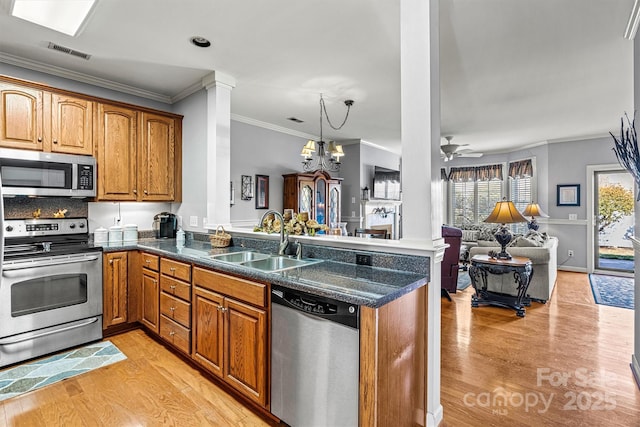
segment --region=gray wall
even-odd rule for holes
[[[256,174],[269,175],[269,209],[283,210],[283,174],[301,172],[302,168],[300,152],[307,141],[303,138],[282,133],[232,120],[231,125],[231,179],[234,183],[235,189],[235,205],[231,207],[231,222],[249,222],[257,224],[260,217],[266,210],[255,209],[255,199],[247,201],[241,200],[240,194],[241,186],[241,175],[250,175],[254,177],[254,186]]]
[[[178,214],[182,219],[183,229],[193,231],[206,232],[203,226],[203,218],[207,215],[206,202],[206,186],[203,180],[206,176],[207,142],[207,104],[206,91],[203,89],[173,105],[173,111],[184,116],[183,122],[182,145],[182,190],[183,196],[181,204],[176,203],[172,205],[172,211]],[[197,226],[190,225],[190,219],[194,215],[197,220]]]

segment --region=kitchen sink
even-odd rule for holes
[[[263,259],[245,262],[242,265],[246,267],[268,272],[280,271],[288,269],[306,266],[321,262],[321,260],[312,259],[314,260],[292,258],[285,256],[270,256],[270,257]]]
[[[321,262],[321,260],[313,259],[299,259],[286,256],[270,255],[252,251],[236,252],[209,256],[214,260],[231,263],[258,270],[265,272],[273,272],[285,270],[293,268],[301,267]]]
[[[241,252],[229,253],[210,256],[212,257],[210,258],[220,261],[239,264],[244,263],[249,261],[253,261],[265,259],[270,257],[270,255],[257,252],[249,251],[245,251]]]

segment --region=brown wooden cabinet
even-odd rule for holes
[[[98,200],[136,201],[138,199],[137,190],[137,126],[138,112],[130,108],[101,103],[98,106],[96,132],[97,136],[96,145],[96,159],[98,167],[98,190],[97,194]]]
[[[94,102],[84,99],[56,93],[51,93],[51,144],[49,149],[48,143],[49,139],[46,139],[45,151],[49,151],[63,153],[85,155],[93,155],[93,118]]]
[[[193,329],[193,359],[206,369],[221,378],[228,384],[259,405],[267,407],[268,352],[267,285],[246,280],[196,267],[193,273],[194,292],[192,325]]]
[[[178,201],[181,197],[181,144],[180,139],[181,121],[173,116],[157,114],[102,103],[98,106],[97,157],[99,182],[98,200],[138,201]]]
[[[191,354],[191,265],[169,259],[163,258],[160,261],[160,322],[159,333],[161,337],[181,351],[187,354]]]
[[[127,252],[113,252],[104,254],[103,261],[103,329],[118,325],[123,324],[128,322],[128,259]]]
[[[11,148],[38,150],[43,150],[44,130],[43,90],[17,86],[10,83],[0,82],[0,146]]]
[[[72,154],[93,155],[93,118],[94,102],[86,99],[65,94],[38,89],[7,82],[0,82],[1,101],[0,106],[0,146],[11,148],[38,150]]]
[[[304,212],[309,212],[310,219],[315,219],[318,223],[330,226],[341,221],[341,184],[342,178],[333,178],[326,172],[318,171],[314,173],[299,173],[283,175],[284,181],[283,209],[293,209],[295,213]]]
[[[142,253],[141,266],[142,271],[141,280],[141,323],[151,331],[157,334],[159,333],[159,275],[158,271],[159,267],[159,257],[148,253]]]

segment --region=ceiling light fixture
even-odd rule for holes
[[[634,40],[640,21],[640,0],[635,0],[627,25],[625,30],[624,37],[629,40]]]
[[[71,36],[76,36],[84,25],[91,11],[93,10],[97,0],[13,0],[11,11],[12,16],[34,23]]]
[[[196,46],[203,48],[209,47],[212,43],[207,39],[203,37],[197,36],[195,36],[190,39],[191,43],[195,45]]]
[[[332,129],[339,130],[344,126],[348,118],[351,106],[354,104],[354,100],[345,100],[344,103],[347,107],[347,111],[344,119],[341,125],[336,127],[331,122],[326,111],[325,103],[321,93],[320,102],[320,141],[309,140],[302,149],[301,154],[304,158],[303,162],[303,169],[308,172],[317,170],[324,171],[335,172],[339,171],[341,163],[339,159],[345,155],[341,145],[336,145],[334,141],[329,141],[327,149],[324,148],[326,143],[323,139],[323,133],[322,129],[323,119],[323,113]],[[314,153],[316,153],[316,143],[317,145],[317,153],[314,160]]]

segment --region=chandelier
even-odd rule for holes
[[[334,141],[329,141],[328,144],[323,140],[323,133],[322,128],[324,115],[332,129],[339,130],[343,127],[348,118],[350,109],[354,102],[353,100],[345,100],[344,103],[347,107],[347,111],[344,119],[341,125],[336,127],[332,124],[326,111],[326,107],[321,93],[320,102],[320,140],[316,141],[310,140],[306,143],[301,152],[301,156],[304,158],[302,162],[304,171],[308,172],[321,170],[322,171],[337,172],[340,168],[340,159],[345,155],[341,145],[337,145]]]

